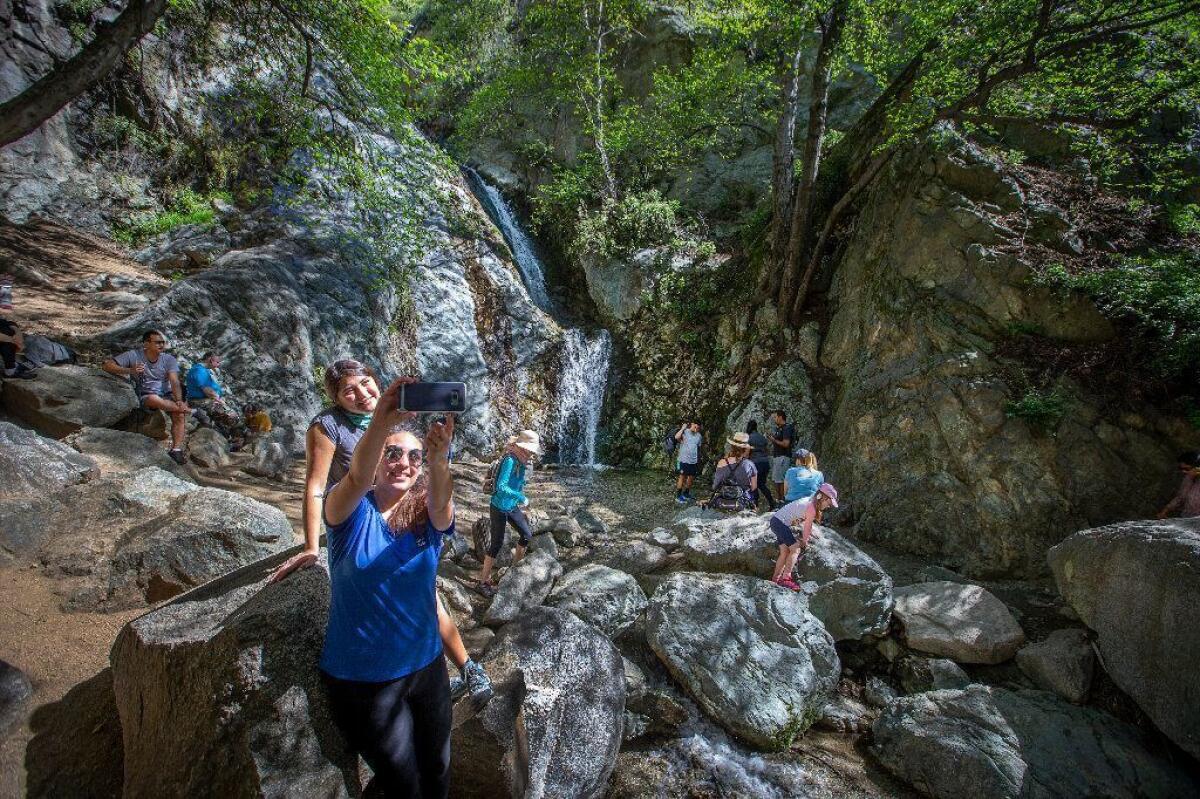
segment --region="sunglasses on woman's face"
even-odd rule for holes
[[[390,465],[400,462],[403,457],[407,454],[408,462],[411,466],[418,467],[422,465],[423,461],[423,449],[417,448],[407,450],[397,445],[390,445],[385,447],[383,456],[386,463]]]

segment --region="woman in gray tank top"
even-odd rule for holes
[[[304,549],[281,565],[270,578],[271,582],[281,580],[293,571],[311,566],[317,560],[323,516],[324,495],[347,474],[354,450],[366,430],[381,393],[378,377],[371,367],[350,358],[335,362],[326,369],[324,377],[325,394],[335,403],[321,412],[311,421],[306,434],[306,475],[302,514],[305,543]],[[469,691],[473,704],[480,706],[492,697],[491,685],[481,667],[470,659],[457,627],[438,599],[438,623],[445,650],[463,675],[452,682],[452,695]]]

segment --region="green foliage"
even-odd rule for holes
[[[595,211],[581,211],[575,227],[575,234],[568,251],[577,258],[590,258],[601,260],[630,255],[635,249],[667,244],[673,241],[676,235],[678,202],[663,199],[656,189],[645,192],[629,194],[619,200],[606,198]]]
[[[1055,429],[1065,414],[1068,406],[1068,400],[1057,388],[1052,390],[1040,390],[1031,388],[1025,392],[1021,398],[1007,403],[1005,409],[1007,417],[1024,419],[1044,430],[1051,431]]]
[[[1155,255],[1122,259],[1108,268],[1072,276],[1061,267],[1051,269],[1046,279],[1051,283],[1086,292],[1093,297],[1101,311],[1110,317],[1130,322],[1150,344],[1151,360],[1147,365],[1163,377],[1184,377],[1200,369],[1200,256],[1193,252],[1171,255]]]
[[[1168,208],[1168,218],[1172,227],[1176,232],[1187,235],[1195,235],[1200,234],[1200,204],[1192,203],[1175,205]]]
[[[190,189],[183,189],[175,194],[169,206],[163,212],[139,214],[124,225],[117,225],[114,229],[114,238],[131,247],[140,245],[152,238],[185,225],[211,226],[215,219],[215,212],[212,205],[214,199],[230,200],[229,194],[217,193],[207,196],[199,194]]]

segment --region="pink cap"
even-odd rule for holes
[[[838,496],[837,489],[831,484],[826,482],[821,484],[821,485],[818,489],[818,493],[824,493],[830,500],[834,508],[838,507]]]

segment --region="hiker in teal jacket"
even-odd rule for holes
[[[504,545],[507,526],[511,525],[518,532],[519,540],[514,552],[513,563],[519,562],[525,555],[532,533],[528,520],[522,509],[528,505],[528,500],[523,491],[531,458],[541,454],[539,435],[534,431],[524,430],[513,439],[496,467],[494,486],[490,501],[490,540],[476,588],[488,597],[496,593],[491,578],[495,561]]]

